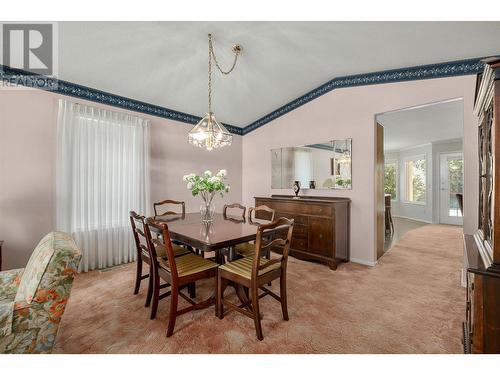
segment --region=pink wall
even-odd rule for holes
[[[320,142],[333,139],[353,138],[353,191],[313,191],[319,195],[346,196],[352,198],[351,246],[352,260],[373,265],[375,261],[374,178],[374,118],[377,113],[459,97],[464,98],[465,215],[464,228],[467,233],[474,231],[477,214],[477,133],[476,120],[472,112],[475,76],[460,77],[349,88],[333,91],[281,117],[244,137],[234,136],[233,147],[210,153],[191,147],[185,140],[190,125],[159,118],[137,114],[151,121],[151,199],[155,201],[168,197],[185,200],[189,211],[196,211],[199,207],[200,199],[191,197],[181,180],[182,175],[189,172],[201,172],[206,169],[227,168],[232,190],[225,201],[242,201],[247,205],[254,205],[253,196],[292,192],[270,189],[270,148]],[[23,267],[41,236],[54,228],[55,154],[55,140],[57,101],[61,96],[41,91],[22,89],[0,89],[0,239],[4,240],[4,268]],[[216,204],[219,210],[223,202],[219,199]],[[76,101],[98,106],[95,102]]]
[[[371,265],[376,263],[375,230],[374,164],[375,146],[375,115],[383,112],[460,97],[464,99],[464,112],[465,210],[464,229],[468,234],[475,230],[478,191],[477,182],[477,126],[476,119],[472,112],[475,83],[475,76],[458,77],[357,87],[335,90],[283,116],[243,137],[243,202],[247,205],[253,204],[253,197],[281,193],[291,194],[291,190],[271,190],[271,179],[270,149],[275,148],[323,142],[334,139],[353,138],[353,153],[352,157],[353,189],[349,191],[338,191],[316,190],[306,194],[350,197],[352,201],[351,218],[351,256],[353,261]]]
[[[33,249],[44,234],[55,228],[55,163],[57,102],[62,96],[38,90],[23,88],[2,88],[0,94],[0,239],[5,241],[3,252],[4,260],[3,269],[24,267]],[[136,113],[135,114],[151,121],[151,200],[156,201],[168,198],[186,201],[187,211],[195,211],[199,209],[200,197],[192,197],[182,181],[182,175],[192,172],[202,172],[207,169],[216,170],[224,168],[228,170],[228,178],[232,190],[223,201],[241,202],[241,186],[242,144],[240,136],[234,136],[232,147],[209,153],[203,150],[195,148],[187,143],[187,134],[191,127],[187,124]],[[66,97],[69,100],[118,111],[119,109],[94,103]],[[217,211],[221,209],[222,201],[219,197],[215,203]]]
[[[56,109],[53,96],[25,89],[1,89],[0,95],[0,239],[4,240],[3,253],[3,269],[24,267],[34,247],[44,234],[52,230],[55,224],[54,210],[55,184],[55,152],[56,142],[54,122]]]

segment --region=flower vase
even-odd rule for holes
[[[211,223],[213,220],[214,215],[215,211],[215,206],[211,203],[213,199],[208,199],[210,200],[204,200],[203,204],[200,206],[200,210],[202,221],[202,222],[207,223]]]

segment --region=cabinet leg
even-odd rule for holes
[[[338,263],[336,261],[332,261],[328,263],[329,268],[332,270],[337,270]]]

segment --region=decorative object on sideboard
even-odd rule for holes
[[[294,180],[293,190],[295,194],[295,198],[298,198],[298,195],[300,191],[300,183],[297,179],[295,182]]]
[[[215,211],[215,207],[212,202],[215,195],[219,193],[222,198],[230,189],[230,185],[225,183],[224,181],[227,175],[227,171],[223,169],[216,174],[214,176],[210,170],[205,171],[201,177],[193,173],[183,176],[183,181],[187,183],[187,188],[191,191],[193,196],[201,195],[203,199],[203,203],[200,207],[200,211],[203,223],[208,223],[212,222]]]
[[[314,180],[310,180],[312,181],[309,181],[309,189],[315,189],[316,187],[315,181]]]
[[[212,110],[212,58],[218,70],[224,75],[228,75],[232,72],[236,65],[238,57],[242,50],[241,45],[234,45],[232,49],[234,56],[234,60],[232,66],[226,71],[223,70],[218,62],[213,49],[212,35],[208,33],[208,112],[193,128],[188,135],[188,142],[192,145],[210,150],[217,149],[226,146],[230,146],[232,142],[232,135],[222,124],[218,122]]]

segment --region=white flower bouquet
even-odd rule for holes
[[[223,197],[225,193],[228,193],[230,189],[230,185],[226,184],[225,181],[227,174],[227,170],[223,169],[214,175],[208,170],[203,173],[203,175],[199,176],[193,173],[183,176],[183,181],[187,183],[187,188],[191,191],[193,196],[201,195],[204,201],[204,205],[200,206],[200,210],[202,215],[202,220],[205,222],[211,222],[213,219],[213,215],[215,211],[212,201],[215,195],[218,193]]]

